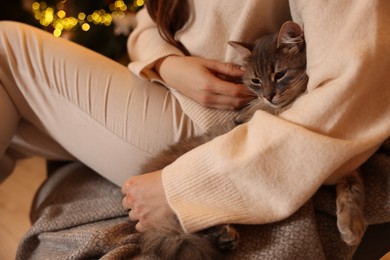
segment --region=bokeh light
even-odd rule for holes
[[[94,12],[88,14],[84,12],[81,12],[74,16],[69,16],[64,9],[67,1],[62,2],[55,7],[49,5],[44,1],[32,3],[32,9],[35,19],[44,27],[51,27],[53,31],[53,36],[60,37],[65,29],[68,31],[80,26],[83,31],[89,31],[92,25],[98,25],[109,26],[112,24],[113,18],[119,18],[124,17],[126,12],[133,12],[141,8],[144,4],[144,0],[136,0],[127,5],[123,0],[116,0],[114,3],[109,5],[109,10],[107,11],[102,9],[93,11]]]

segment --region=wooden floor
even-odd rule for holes
[[[26,160],[20,161],[17,166],[16,170],[5,182],[0,185],[0,260],[14,260],[17,246],[19,241],[30,226],[28,214],[33,197],[34,194],[45,177],[45,165],[43,160],[39,158],[34,158]],[[390,253],[381,259],[382,260],[390,260]]]
[[[35,192],[45,178],[45,168],[44,161],[39,158],[34,158],[21,161],[18,164],[15,172],[0,185],[0,260],[11,260],[15,259],[15,254],[18,243],[21,238],[30,226],[29,216],[28,214],[33,197]]]

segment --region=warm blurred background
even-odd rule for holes
[[[123,63],[127,63],[126,46],[126,40],[131,28],[134,13],[144,6],[143,0],[89,0],[85,1],[69,0],[47,0],[43,1],[25,0],[6,0],[0,2],[0,20],[12,20],[27,23],[43,29],[50,32],[56,37],[64,37],[85,46],[102,54],[108,57],[119,61]]]

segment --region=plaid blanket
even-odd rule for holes
[[[139,240],[139,235],[134,228],[134,223],[130,222],[126,211],[122,210],[121,203],[122,195],[119,188],[84,166],[78,163],[72,163],[63,167],[47,179],[37,194],[31,213],[32,226],[19,244],[16,259],[138,259],[147,258],[140,255],[137,245]],[[225,259],[351,259],[356,249],[345,244],[341,240],[336,226],[335,209],[335,192],[334,187],[322,187],[308,202],[289,218],[277,223],[262,225],[237,225],[241,238],[241,243],[238,249],[227,255]],[[390,222],[390,139],[362,167],[366,192],[365,217],[368,225]]]

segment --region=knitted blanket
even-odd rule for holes
[[[62,168],[48,178],[37,194],[31,213],[32,226],[19,244],[16,259],[142,259],[147,258],[139,255],[137,246],[139,235],[134,228],[134,223],[130,222],[126,211],[122,210],[121,203],[122,195],[119,188],[84,166],[78,163],[72,163]],[[357,248],[348,246],[341,241],[336,225],[335,210],[335,191],[333,187],[322,187],[308,202],[289,218],[277,223],[262,225],[241,225],[237,226],[241,236],[241,243],[238,249],[227,255],[225,259],[350,259]],[[376,224],[390,221],[390,144],[389,139],[362,167],[366,192],[366,198],[365,217],[368,224]]]

